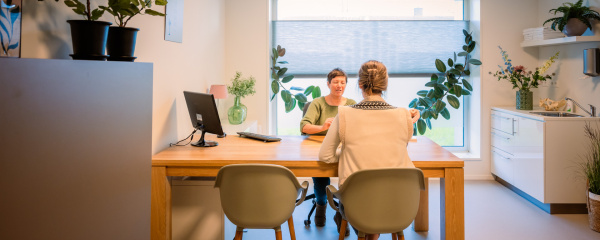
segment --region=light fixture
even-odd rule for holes
[[[228,97],[226,85],[211,85],[209,92],[209,94],[213,94],[214,98],[217,99],[225,99]]]
[[[209,92],[209,94],[212,94],[216,100],[217,110],[220,113],[221,113],[221,107],[220,109],[219,99],[226,99],[228,96],[227,88],[226,85],[218,84],[214,85],[211,85]],[[226,133],[222,134],[224,135],[218,135],[219,138],[222,138],[226,136]],[[224,114],[220,114],[218,114],[221,116]]]

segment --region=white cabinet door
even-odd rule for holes
[[[513,150],[514,176],[514,183],[513,185],[542,202],[544,202],[544,122],[536,120],[521,117],[517,117],[517,121],[515,125],[515,138]]]

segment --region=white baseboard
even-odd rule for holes
[[[495,179],[491,176],[493,175],[466,175],[464,178],[464,180],[474,180],[472,181],[481,180],[493,180]],[[441,179],[439,178],[429,178],[429,180],[438,181]]]

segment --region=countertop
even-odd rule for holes
[[[582,115],[584,117],[560,117],[544,116],[530,113],[533,112],[566,112],[564,111],[547,111],[543,108],[539,107],[534,107],[533,110],[517,110],[515,106],[500,106],[496,107],[492,107],[492,110],[496,110],[498,111],[516,115],[527,118],[542,121],[600,121],[600,117],[589,117],[588,114],[583,111],[576,112],[572,114]]]

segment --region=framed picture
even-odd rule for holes
[[[21,41],[21,36],[22,0],[0,0],[0,57],[20,57]]]
[[[184,0],[169,0],[166,6],[165,29],[165,40],[175,42],[182,43],[183,19],[183,12]]]

